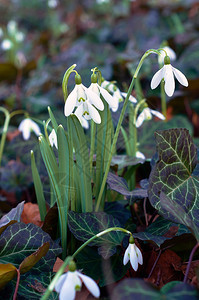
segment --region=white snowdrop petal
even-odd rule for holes
[[[137,103],[137,99],[133,96],[131,95],[130,94],[129,101],[133,103]],[[121,93],[124,98],[126,98],[127,94],[128,93],[123,92]]]
[[[61,289],[59,296],[59,300],[75,300],[76,290],[75,291],[75,286],[72,280],[73,279],[66,279]]]
[[[100,92],[104,99],[109,105],[110,107],[114,109],[115,108],[117,107],[117,101],[115,101],[115,100],[105,89],[100,87]]]
[[[88,111],[91,118],[92,118],[95,123],[100,124],[101,122],[101,118],[99,112],[93,107],[95,106],[93,106],[89,103],[87,103],[88,107]],[[85,116],[86,118],[86,115]]]
[[[94,105],[97,109],[102,110],[100,111],[104,110],[104,105],[102,101],[98,95],[92,91],[88,89],[87,89],[86,93],[89,99],[90,103]]]
[[[130,258],[129,259],[129,255],[130,243],[126,250],[123,258],[123,263],[125,266],[128,262]]]
[[[98,286],[95,281],[91,278],[85,275],[84,275],[77,271],[78,276],[81,278],[84,283],[86,287],[91,293],[93,296],[98,298],[100,295],[100,290]]]
[[[130,262],[132,267],[136,272],[138,268],[138,258],[136,254],[135,248],[135,244],[131,244],[130,258]]]
[[[55,285],[55,288],[56,292],[60,293],[62,287],[65,281],[66,279],[67,281],[67,277],[68,273],[61,275]]]
[[[83,128],[88,129],[89,128],[89,124],[87,120],[83,117],[81,119],[81,123]]]
[[[163,77],[163,68],[164,68],[163,66],[160,70],[155,73],[151,81],[151,89],[155,89],[160,83]]]
[[[41,133],[40,128],[34,121],[30,120],[31,124],[30,122],[30,127],[34,132],[38,137]]]
[[[79,118],[81,118],[84,112],[84,104],[83,102],[80,106],[79,105],[75,111],[75,115]]]
[[[76,85],[77,89],[77,101],[80,102],[81,102],[82,98],[84,100],[87,100],[86,92],[87,88],[82,84],[78,84]]]
[[[30,137],[30,128],[28,127],[24,127],[23,131],[22,132],[22,133],[24,140],[28,140]]]
[[[150,109],[151,113],[157,117],[162,120],[165,120],[165,116],[161,113],[157,111],[151,109],[151,111]]]
[[[55,146],[58,150],[57,137],[55,130],[53,129],[50,134],[49,136],[49,140],[52,147],[53,147],[54,144]]]
[[[135,248],[136,246],[136,250],[138,257],[138,263],[142,265],[143,263],[143,259],[142,254],[140,250],[136,245]]]
[[[100,97],[100,93],[99,88],[97,83],[91,83],[90,87],[87,89],[90,90],[98,95],[98,97]]]
[[[139,158],[146,160],[144,159],[146,159],[144,154],[139,151],[136,152],[136,157]]]
[[[69,116],[73,111],[75,107],[76,105],[77,107],[77,90],[76,85],[75,87],[71,93],[69,95],[66,100],[64,108],[64,112],[65,116]]]
[[[137,118],[136,123],[137,124],[135,124],[137,128],[141,126],[143,123],[145,119],[145,114],[144,109]]]
[[[166,93],[170,98],[173,94],[175,89],[175,84],[174,77],[172,69],[172,67],[169,63],[168,65],[164,65],[164,74],[163,74],[165,82],[165,86],[164,88]]]
[[[188,82],[187,79],[183,73],[177,69],[173,67],[172,68],[172,69],[174,73],[174,74],[177,79],[182,85],[186,87],[188,86]]]

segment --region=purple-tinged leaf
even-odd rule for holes
[[[107,178],[107,182],[111,190],[114,190],[119,193],[123,195],[133,202],[133,201],[147,197],[148,193],[147,194],[147,190],[143,189],[136,189],[132,191],[129,191],[127,183],[125,179],[116,175],[112,173],[109,173]]]
[[[10,212],[3,216],[0,220],[0,227],[4,226],[12,220],[17,220],[15,221],[20,222],[21,215],[23,210],[25,201],[23,201],[16,206],[18,207],[13,208]]]
[[[188,130],[184,129],[172,129],[168,130],[155,132],[155,135],[159,159],[152,171],[149,180],[149,199],[151,203],[159,212],[162,216],[175,222],[179,222],[179,218],[181,219],[192,220],[196,227],[199,227],[199,177],[193,174],[197,164],[197,148],[194,144]],[[182,209],[178,211],[178,218],[171,213],[172,207],[171,205],[169,211],[164,204],[162,205],[160,197],[162,191],[167,196]],[[182,223],[189,226],[186,222]]]

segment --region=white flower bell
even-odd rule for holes
[[[136,121],[136,124],[135,124],[137,128],[141,126],[145,120],[151,120],[152,118],[152,114],[162,120],[165,120],[165,118],[163,114],[155,110],[153,110],[148,107],[144,108],[143,110],[138,117]]]
[[[22,137],[23,135],[24,140],[28,140],[30,137],[31,131],[33,131],[38,137],[41,133],[39,126],[33,121],[29,118],[27,118],[22,121],[21,122],[18,128],[18,130],[22,132]]]
[[[175,85],[174,76],[174,74],[176,78],[183,86],[187,87],[188,86],[188,82],[187,79],[183,73],[177,69],[173,67],[170,63],[170,58],[167,56],[165,56],[164,61],[164,65],[160,70],[155,73],[151,81],[151,88],[154,89],[159,85],[162,79],[164,79],[165,84],[164,87],[166,93],[170,98],[173,94],[175,89]]]
[[[82,286],[82,281],[93,296],[98,298],[100,295],[100,290],[98,286],[95,281],[91,278],[87,276],[82,274],[78,271],[76,270],[76,266],[74,262],[72,261],[69,265],[69,271],[65,274],[61,275],[57,282],[55,286],[55,290],[59,293],[59,300],[73,300],[75,299],[76,291],[80,291]]]
[[[123,260],[123,264],[126,265],[130,259],[131,266],[136,272],[138,268],[138,264],[142,265],[143,263],[143,259],[142,254],[138,247],[135,245],[134,238],[131,236],[129,239],[129,244],[125,252]]]
[[[66,100],[64,108],[64,112],[65,116],[69,116],[73,111],[75,107],[77,107],[81,105],[89,100],[90,105],[93,105],[98,109],[102,111],[104,109],[104,105],[102,101],[99,96],[90,89],[87,88],[82,84],[81,77],[80,75],[76,75],[75,78],[76,85],[72,92],[71,92]]]
[[[49,136],[49,140],[52,147],[55,145],[55,146],[58,150],[57,136],[55,130],[53,129],[50,134]]]

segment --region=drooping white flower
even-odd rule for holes
[[[95,93],[100,97],[100,93],[104,99],[109,105],[111,109],[116,109],[117,105],[118,105],[113,96],[111,95],[110,94],[107,90],[102,87],[97,84],[99,83],[91,83],[90,88],[89,86],[89,90],[90,90]]]
[[[151,81],[151,88],[154,89],[159,85],[162,79],[164,79],[165,84],[164,87],[166,94],[171,97],[173,94],[175,89],[175,85],[174,76],[174,74],[176,78],[183,86],[187,87],[188,86],[188,82],[185,76],[182,72],[175,68],[170,64],[170,60],[168,56],[165,56],[164,61],[165,64],[164,65],[160,70],[155,73]]]
[[[158,56],[158,60],[159,64],[163,64],[164,63],[164,59],[166,55],[165,51],[166,51],[168,56],[169,56],[169,57],[171,61],[175,61],[176,59],[176,54],[173,49],[168,46],[166,46],[162,48],[165,50],[164,52],[163,50],[159,51],[161,52],[161,55]]]
[[[138,264],[142,265],[143,263],[143,259],[142,254],[140,250],[135,244],[134,241],[132,244],[129,240],[129,244],[125,252],[123,260],[123,264],[126,265],[130,259],[130,263],[132,267],[136,272],[138,268]]]
[[[31,131],[33,131],[38,137],[41,133],[39,126],[33,121],[29,118],[27,118],[22,121],[21,122],[18,128],[18,130],[22,132],[22,137],[23,135],[24,140],[28,140],[30,137]]]
[[[55,146],[58,150],[57,136],[55,130],[53,129],[50,134],[49,136],[49,140],[52,147],[55,145]]]
[[[75,114],[81,122],[82,121],[81,117],[85,118],[86,120],[90,120],[92,119],[95,123],[100,124],[101,122],[101,118],[99,113],[95,107],[91,104],[89,100],[88,100],[84,102],[76,109]]]
[[[123,101],[126,97],[127,95],[128,94],[120,91],[120,90],[115,84],[108,81],[104,80],[101,85],[104,89],[108,90],[108,92],[112,93],[112,97],[114,98],[115,102],[115,107],[110,107],[114,113],[115,112],[116,112],[119,106],[119,103]],[[133,103],[137,103],[137,102],[136,98],[131,95],[130,94],[129,101]]]
[[[140,158],[144,160],[146,159],[145,155],[141,152],[140,151],[136,151],[136,158]]]
[[[89,122],[85,119],[83,115],[79,114],[82,112],[80,110],[78,115],[75,110],[74,116],[75,114],[81,124],[83,128],[88,129],[89,127]]]
[[[98,298],[100,295],[100,290],[98,286],[95,281],[91,278],[87,276],[82,274],[76,270],[74,271],[69,271],[65,274],[61,275],[57,282],[55,286],[55,290],[59,293],[59,300],[73,300],[75,299],[76,291],[80,291],[82,286],[82,281],[93,296]]]
[[[163,114],[155,110],[153,110],[148,107],[144,108],[143,110],[139,115],[136,121],[136,124],[135,124],[137,128],[141,126],[145,120],[151,120],[152,118],[152,114],[159,118],[159,119],[164,120],[165,120],[165,118]]]
[[[64,108],[64,112],[65,116],[69,116],[73,111],[75,107],[79,106],[89,100],[89,102],[90,104],[95,106],[97,109],[102,110],[104,109],[104,105],[102,101],[99,96],[90,89],[86,88],[81,82],[81,78],[80,75],[76,75],[76,83],[75,87],[66,100]]]
[[[1,44],[1,48],[6,51],[7,50],[11,49],[13,47],[13,43],[8,39],[4,39],[6,40],[3,40]]]

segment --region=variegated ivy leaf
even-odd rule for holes
[[[199,227],[199,181],[198,172],[196,172],[197,160],[197,148],[194,144],[190,135],[187,129],[170,129],[168,130],[155,132],[155,137],[159,158],[150,175],[149,182],[149,199],[151,203],[159,212],[162,216],[175,222],[182,220],[185,225],[195,224],[194,226]],[[178,218],[172,212],[172,206],[169,210],[165,204],[161,203],[160,197],[163,193],[173,201],[168,203],[171,207],[174,202],[181,208]],[[192,222],[189,222],[191,218]]]

